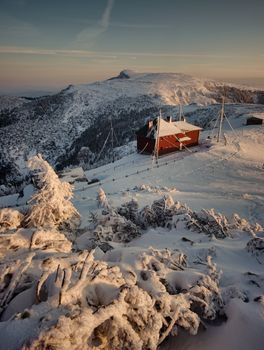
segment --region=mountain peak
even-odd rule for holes
[[[136,73],[135,71],[127,69],[123,70],[122,70],[117,77],[110,78],[109,80],[120,79],[128,79],[135,75]]]

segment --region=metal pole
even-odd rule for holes
[[[219,128],[218,131],[217,142],[221,141],[220,140],[221,135],[222,131],[222,126],[224,115],[224,96],[223,98],[221,111],[220,118]]]
[[[111,141],[112,157],[112,161],[113,163],[115,159],[114,158],[114,139],[113,128],[112,121],[112,117],[110,117],[111,131]]]
[[[158,163],[159,151],[159,136],[160,126],[161,110],[160,111],[160,116],[158,117],[157,124],[157,133],[156,138],[157,136],[156,143],[156,163]]]

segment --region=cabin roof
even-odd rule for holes
[[[203,129],[199,127],[189,123],[185,121],[175,121],[177,122],[172,122],[175,126],[179,128],[183,131],[185,131],[183,132],[187,131],[201,130]]]
[[[166,136],[178,134],[182,134],[183,132],[175,123],[166,121],[161,118],[160,119],[159,136],[161,137]]]
[[[185,132],[197,130],[201,130],[203,129],[199,127],[191,124],[184,121],[177,121],[175,122],[171,121],[167,121],[161,118],[160,117],[159,137],[163,137],[173,135],[179,135],[184,136]],[[158,118],[156,118],[152,121],[152,125],[149,129],[148,125],[145,125],[136,132],[137,135],[145,136],[145,137],[153,139],[156,139],[157,133],[157,126]]]

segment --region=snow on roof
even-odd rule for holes
[[[161,137],[173,135],[183,134],[187,131],[198,130],[202,130],[202,128],[196,126],[186,122],[182,121],[175,122],[169,121],[163,120],[165,119],[160,118],[159,133],[159,137]],[[147,137],[151,137],[155,139],[157,135],[157,126],[158,118],[157,118],[153,121],[153,125],[146,135]]]
[[[174,125],[183,131],[188,131],[201,130],[203,129],[199,127],[191,124],[184,121],[177,121],[172,123],[174,124]]]
[[[161,137],[166,136],[178,134],[182,134],[183,133],[182,130],[171,122],[168,122],[160,118],[159,132],[159,136]]]

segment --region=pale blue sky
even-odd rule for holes
[[[44,89],[56,89],[71,83],[81,83],[108,78],[126,67],[141,72],[180,72],[205,77],[237,81],[264,82],[264,19],[264,0],[223,0],[219,1],[207,0],[79,0],[72,1],[64,0],[0,0],[0,92],[13,90]]]

